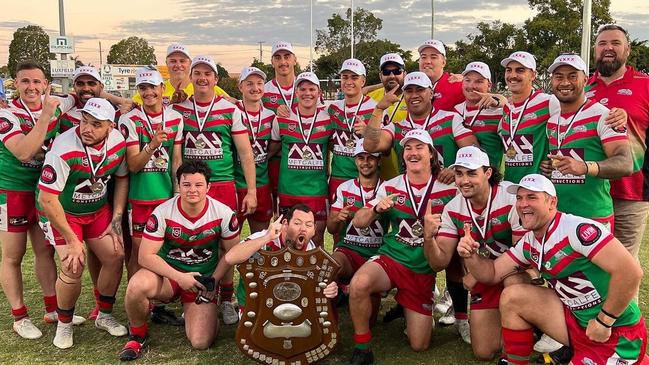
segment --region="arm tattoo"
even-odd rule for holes
[[[120,214],[113,218],[112,222],[111,223],[112,230],[117,234],[120,235],[122,235],[122,215]]]
[[[381,130],[380,128],[376,128],[368,125],[365,132],[365,138],[373,140],[378,140]]]

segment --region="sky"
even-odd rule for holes
[[[285,40],[293,43],[300,65],[308,64],[310,53],[310,11],[309,0],[150,0],[130,1],[122,0],[100,1],[64,0],[66,35],[74,37],[76,44],[75,54],[84,62],[98,65],[105,62],[110,47],[121,39],[136,35],[145,39],[154,47],[158,62],[163,64],[167,45],[175,41],[186,44],[193,55],[204,54],[210,55],[230,72],[238,72],[260,54],[258,42],[262,42],[263,61],[269,63],[272,42]],[[520,25],[532,15],[526,0],[435,0],[434,36],[447,44],[465,38],[468,34],[477,32],[476,27],[477,22],[499,20]],[[414,50],[431,35],[431,0],[354,0],[354,6],[369,10],[383,20],[383,28],[378,36],[400,44],[405,50]],[[3,3],[0,21],[0,66],[7,63],[9,45],[17,28],[32,24],[42,26],[46,32],[59,35],[58,0],[23,0]],[[649,0],[611,0],[611,13],[616,22],[628,29],[632,38],[649,39]],[[333,13],[343,13],[351,4],[351,0],[313,0],[313,29],[323,29]],[[100,63],[100,41],[103,55]]]

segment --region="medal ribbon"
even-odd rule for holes
[[[476,113],[468,124],[469,127],[473,127],[474,124],[476,120],[483,110],[484,110],[484,106],[480,106],[480,107]],[[463,115],[462,116],[464,121],[467,111],[467,106],[465,103],[465,107],[463,111]]]
[[[520,113],[515,124],[513,122],[513,110],[509,110],[509,133],[510,131],[509,139],[509,143],[506,142],[504,137],[501,137],[506,151],[513,143],[515,134],[517,131],[519,126],[528,104],[532,97],[534,90],[533,90],[525,101],[523,105]]]
[[[142,112],[145,116],[144,125],[148,132],[149,132],[150,138],[152,140],[154,136],[153,124],[150,119],[144,108],[142,108]],[[162,109],[161,120],[163,131],[167,130],[166,129],[166,126],[164,108]],[[157,150],[158,150],[162,148],[162,144],[156,149]]]
[[[393,104],[393,110],[390,116],[388,123],[392,123],[394,117],[399,108],[399,106],[403,100],[404,96],[403,92],[398,102],[395,104]]]
[[[211,102],[207,110],[203,119],[200,118],[197,105],[195,100],[193,97],[192,99],[194,110],[195,115],[197,120],[198,128],[198,133],[202,132],[204,126],[213,108],[216,98],[217,97],[214,97]]]
[[[242,117],[242,121],[244,125],[246,125],[252,136],[252,139],[253,145],[256,143],[258,134],[259,134],[261,128],[262,122],[262,116],[263,106],[260,107],[258,117],[256,130],[253,129],[252,119],[250,117],[242,101],[242,106],[245,117],[247,121],[247,123],[246,124],[243,120],[243,114]]]
[[[102,153],[100,161],[97,165],[94,165],[94,164],[91,157],[92,157],[87,146],[84,145],[84,149],[87,157],[88,158],[88,162],[91,172],[91,181],[94,181],[97,173],[100,168],[105,161],[107,157],[107,151],[108,139],[104,140],[104,145],[102,149]]]
[[[317,120],[317,117],[320,111],[317,107],[315,113],[313,117],[313,122],[312,122],[307,135],[304,134],[304,130],[302,124],[302,118],[300,114],[299,109],[297,111],[299,122],[298,124],[301,136],[305,143],[306,144],[308,145],[315,125]]]
[[[476,227],[481,237],[484,242],[484,246],[486,247],[486,235],[490,220],[489,216],[492,208],[492,187],[489,188],[489,193],[484,221],[482,226],[479,225],[477,221],[477,215],[474,215],[473,209],[470,200],[465,198],[466,203],[468,208],[469,214],[473,223]]]
[[[277,82],[276,79],[273,79],[272,82],[274,86],[278,89],[279,93],[283,100],[285,105],[290,109],[288,110],[292,109],[293,100],[294,98],[295,86],[293,86],[291,93],[290,102],[288,101],[284,95],[283,89],[280,86]]]
[[[434,111],[434,108],[428,116],[423,126],[422,127],[423,130],[427,130],[429,124],[431,119],[431,117]],[[410,125],[413,130],[416,129],[414,124],[409,114],[408,115],[406,119]]]
[[[356,108],[356,110],[351,118],[347,118],[347,106],[345,102],[344,105],[344,111],[343,109],[345,121],[349,131],[353,134],[353,123],[364,101],[364,96],[361,95],[361,99],[358,104]]]
[[[539,274],[540,276],[543,266],[544,254],[545,249],[546,237],[549,230],[550,230],[554,223],[556,216],[557,215],[555,215],[548,226],[542,238],[541,244],[541,248],[539,254],[539,261],[537,266]]]
[[[561,117],[560,115],[557,121],[556,134],[557,132],[557,150],[560,149],[564,139],[572,127],[578,116],[585,106],[588,100],[586,99],[584,102],[573,116],[569,123],[565,132],[564,134],[563,132],[563,138],[561,133],[560,126]]]
[[[424,189],[424,194],[420,200],[419,204],[416,203],[414,191],[406,175],[404,173],[404,178],[409,199],[411,203],[414,212],[418,219],[422,218],[424,214],[423,214],[426,207],[426,203],[428,202],[430,193],[434,184],[433,183],[433,175],[430,176],[426,185]]]
[[[362,200],[362,206],[365,207],[367,199],[365,197],[362,185],[361,184],[360,179],[356,178],[356,182],[358,185],[359,194]],[[373,192],[369,200],[371,200],[375,198],[379,188],[382,182],[383,181],[379,178],[377,182]]]
[[[32,125],[33,127],[36,123],[36,120],[33,114],[23,101],[22,98],[19,98],[20,103],[22,108],[26,111],[29,116]]]

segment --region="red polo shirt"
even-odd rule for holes
[[[619,199],[641,201],[649,201],[649,156],[647,156],[647,138],[649,126],[649,76],[636,70],[630,66],[626,66],[626,71],[622,78],[614,81],[607,85],[599,78],[598,71],[589,79],[586,89],[588,98],[598,101],[610,109],[615,107],[625,109],[628,115],[628,135],[632,150],[633,158],[633,175],[611,181],[611,197]]]
[[[454,106],[465,101],[462,89],[462,81],[454,82],[449,82],[449,72],[444,72],[436,84],[434,82],[434,91],[433,106],[437,109],[448,111],[454,111]]]

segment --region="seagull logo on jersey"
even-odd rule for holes
[[[628,89],[619,89],[617,92],[618,96],[619,95],[631,96],[633,94],[632,90]]]
[[[577,226],[576,232],[577,230],[577,236],[584,246],[589,246],[596,242],[601,236],[602,232],[598,227],[591,223],[582,223]]]
[[[12,125],[8,119],[3,117],[4,118],[0,118],[0,134],[4,134],[10,131],[12,126]]]
[[[355,197],[353,196],[350,196],[346,197],[346,204],[349,206],[353,206],[355,203]]]
[[[592,98],[594,97],[596,92],[595,90],[592,90],[585,93],[586,98]]]
[[[158,221],[156,216],[155,215],[151,215],[147,221],[146,226],[146,231],[150,233],[155,233],[158,229]]]
[[[171,232],[172,236],[176,238],[179,238],[181,235],[181,229],[178,227],[174,227]],[[154,218],[153,216],[152,218]]]
[[[41,174],[41,181],[46,184],[51,184],[55,182],[57,178],[57,175],[55,170],[52,166],[48,164],[43,167]]]
[[[275,95],[271,96],[269,98],[270,103],[274,103],[273,104],[277,103],[278,99],[279,98]]]
[[[531,120],[536,118],[537,117],[535,113],[528,113],[524,115],[522,119],[523,122]]]
[[[609,99],[607,98],[601,98],[599,102],[604,105],[606,105],[608,103]]]
[[[406,199],[404,195],[398,195],[396,199],[396,204],[400,205],[404,205],[406,201]]]
[[[294,132],[296,130],[297,126],[297,124],[295,123],[289,123],[288,125],[288,129],[290,132]]]

